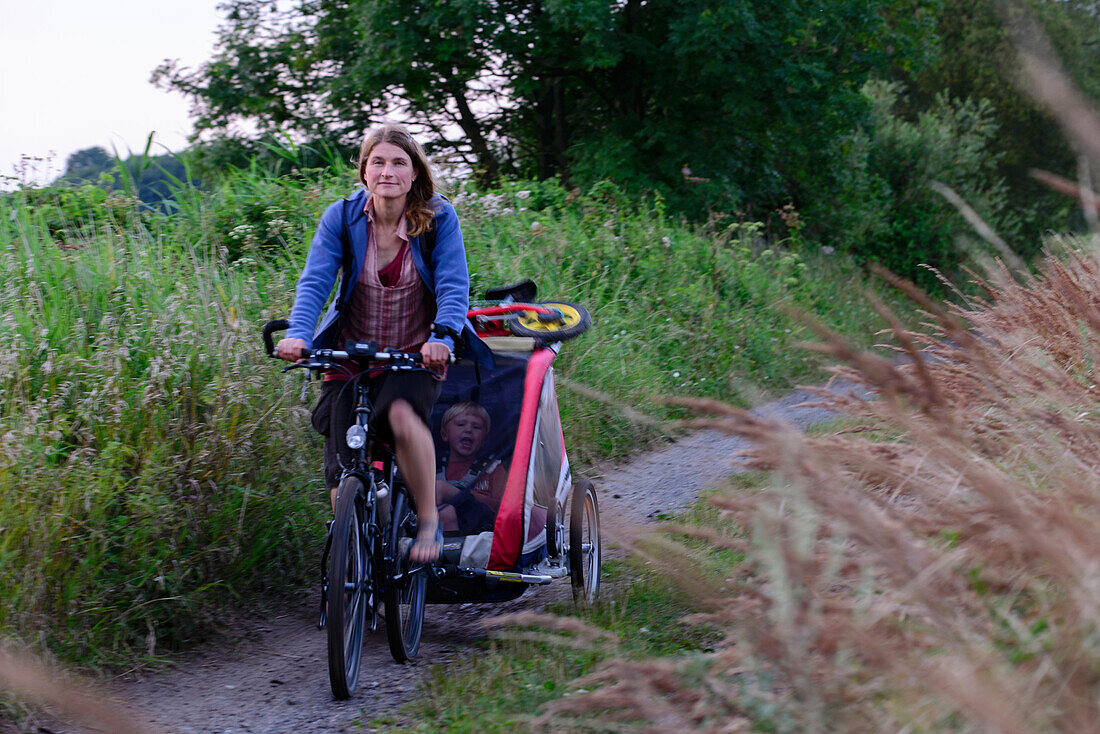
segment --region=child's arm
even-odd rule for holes
[[[501,462],[491,471],[488,477],[488,493],[483,502],[495,512],[497,511],[502,500],[506,488],[509,471],[508,466]]]

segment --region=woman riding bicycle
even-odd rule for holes
[[[470,284],[462,236],[454,207],[437,193],[426,154],[403,126],[389,124],[370,130],[361,146],[358,167],[363,189],[329,207],[322,216],[298,284],[287,336],[276,345],[277,356],[289,361],[300,360],[303,349],[339,346],[349,340],[422,353],[424,365],[433,371],[382,372],[370,379],[378,433],[394,445],[398,466],[416,502],[419,532],[408,556],[413,563],[434,562],[442,552],[442,538],[435,500],[435,453],[428,420],[456,340],[466,338],[476,352],[479,346],[466,320]],[[350,463],[353,453],[345,444],[345,430],[354,420],[355,391],[341,389],[346,378],[335,371],[327,373],[312,423],[325,437],[325,479],[334,507],[341,463]],[[315,333],[318,316],[335,283],[338,270],[343,273],[340,290]]]

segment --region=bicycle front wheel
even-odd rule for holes
[[[354,477],[346,477],[339,486],[332,532],[332,542],[327,573],[327,619],[329,672],[332,692],[337,699],[347,699],[356,685],[359,674],[367,610],[371,597],[372,583],[370,569],[371,558],[363,533],[362,482]]]
[[[416,536],[416,516],[404,492],[396,492],[395,496],[387,557],[393,559],[389,581],[383,596],[387,634],[391,653],[395,661],[402,663],[414,658],[418,652],[422,635],[427,589],[427,573],[425,569],[410,573],[412,567],[408,560],[408,550]]]

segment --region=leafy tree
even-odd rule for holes
[[[106,191],[126,189],[128,181],[134,194],[145,204],[164,205],[174,199],[174,185],[187,181],[198,185],[198,180],[190,175],[187,164],[178,156],[170,154],[154,156],[143,154],[130,156],[122,163],[125,168],[125,175],[120,168],[119,160],[101,147],[97,146],[73,152],[67,159],[65,172],[53,184],[78,188],[89,184],[101,187]]]
[[[156,82],[192,97],[198,130],[234,134],[250,127],[261,133],[288,130],[305,139],[323,138],[351,146],[371,123],[385,116],[406,120],[434,136],[436,150],[450,154],[489,181],[505,172],[585,182],[606,178],[661,192],[681,209],[731,208],[739,204],[764,210],[811,195],[823,180],[829,142],[867,117],[867,105],[858,90],[871,73],[911,65],[914,30],[938,0],[835,0],[826,6],[807,0],[778,0],[765,5],[744,0],[306,0],[287,12],[260,0],[231,1],[214,58],[193,71],[168,61],[153,74]]]
[[[1048,192],[1027,176],[1030,168],[1042,168],[1074,174],[1077,158],[1054,122],[1023,92],[1017,56],[1009,24],[1022,13],[1030,14],[1046,29],[1071,77],[1092,97],[1100,100],[1100,39],[1100,4],[1090,0],[1023,0],[1014,4],[997,4],[989,0],[944,0],[942,11],[937,14],[934,37],[937,46],[932,61],[914,72],[893,75],[906,83],[906,93],[899,101],[897,112],[914,121],[918,115],[934,106],[937,95],[945,94],[954,99],[987,100],[991,119],[999,132],[993,148],[998,158],[994,173],[1006,183],[1009,206],[1019,214],[1020,226],[1013,241],[1020,251],[1029,255],[1039,249],[1042,233],[1051,228],[1064,229],[1073,222],[1074,209],[1063,196]]]
[[[99,172],[108,170],[114,166],[114,159],[104,148],[97,146],[77,151],[69,155],[66,160],[65,176],[82,176],[83,172],[93,171],[97,178]]]

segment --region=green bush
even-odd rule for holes
[[[816,223],[815,235],[856,256],[860,262],[877,262],[932,289],[939,289],[938,280],[922,265],[930,266],[954,276],[980,245],[973,242],[969,225],[945,199],[928,186],[935,180],[952,188],[1004,238],[1010,240],[1020,230],[1020,214],[1009,209],[1006,184],[996,173],[1000,155],[995,152],[997,129],[992,108],[985,100],[956,100],[940,94],[930,108],[910,120],[898,112],[900,85],[870,81],[863,89],[872,104],[873,119],[869,131],[856,132],[836,142],[836,154],[848,161],[837,178],[831,212],[813,208],[806,216]]]

